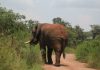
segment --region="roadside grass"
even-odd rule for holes
[[[39,47],[38,45],[34,46],[30,46],[30,45],[24,43],[28,38],[29,40],[28,35],[29,34],[22,32],[18,32],[20,33],[16,33],[13,38],[13,41],[11,37],[12,36],[4,36],[0,37],[0,70],[42,70],[42,67],[41,67],[43,63],[42,62],[41,56],[40,53]]]
[[[77,48],[70,47],[66,47],[65,50],[66,53],[75,53],[76,49]]]
[[[83,62],[87,62],[89,65],[89,67],[91,67],[95,68],[100,69],[100,40],[99,39],[95,39],[95,40],[86,41],[82,43],[79,45],[78,46],[76,50],[76,55],[77,59]]]

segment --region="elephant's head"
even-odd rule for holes
[[[34,45],[38,43],[38,40],[36,36],[37,34],[36,35],[36,30],[32,30],[32,37],[29,43],[32,45],[33,44]]]
[[[40,38],[39,38],[41,35],[41,29],[43,25],[46,25],[44,24],[36,24],[34,29],[32,31],[32,37],[30,41],[24,42],[26,43],[30,43],[32,45],[36,45],[38,42]]]
[[[31,37],[30,41],[24,42],[27,44],[28,43],[32,45],[36,45],[38,43],[39,39],[39,30],[38,25],[39,24],[35,25],[35,27],[32,31],[32,39]]]
[[[36,25],[34,29],[32,31],[32,37],[29,43],[32,45],[32,44],[35,45],[38,43],[38,39],[39,35],[38,37],[39,33],[38,35],[39,31],[38,33],[39,29],[38,31],[38,25]]]

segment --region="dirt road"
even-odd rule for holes
[[[77,62],[74,54],[66,54],[66,58],[64,60],[62,56],[61,57],[61,66],[60,67],[56,67],[53,65],[49,65],[45,64],[43,67],[44,70],[95,70],[97,69],[88,68],[86,63],[82,63],[78,61]],[[55,56],[53,54],[52,59],[53,57],[53,63],[56,63],[54,62],[55,60]]]

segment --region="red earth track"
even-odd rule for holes
[[[61,66],[59,67],[57,67],[53,65],[50,65],[44,64],[43,67],[44,70],[95,70],[97,69],[88,68],[86,63],[82,63],[76,60],[75,55],[73,54],[66,54],[66,58],[64,60],[62,56],[61,57]],[[54,62],[55,60],[55,55],[52,56],[53,62],[53,64],[56,62]]]

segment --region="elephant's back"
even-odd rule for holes
[[[44,34],[46,36],[50,38],[59,38],[57,37],[61,38],[65,38],[63,39],[67,38],[68,34],[67,30],[66,29],[63,25],[59,24],[46,24],[42,26],[41,30]]]

